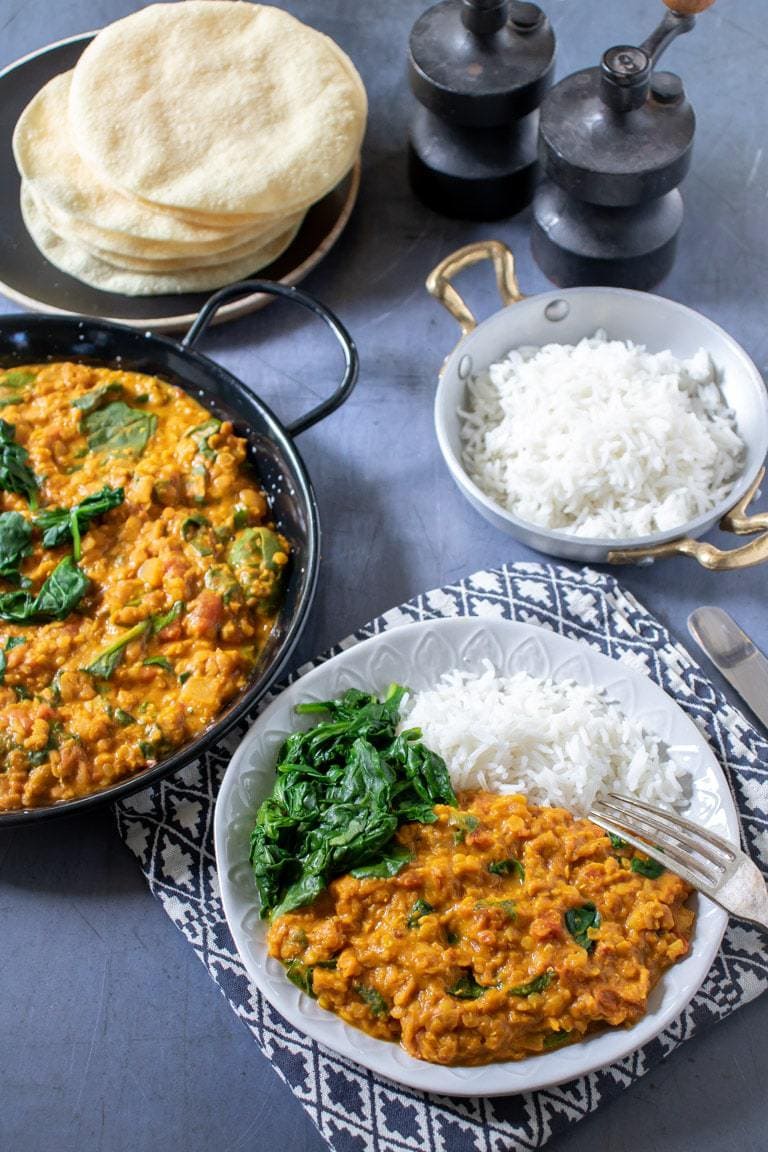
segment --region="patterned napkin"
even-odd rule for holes
[[[288,1083],[334,1152],[514,1152],[536,1149],[654,1067],[687,1038],[755,997],[768,987],[768,966],[758,933],[733,921],[704,985],[684,1013],[656,1040],[618,1063],[554,1089],[502,1098],[453,1099],[407,1090],[333,1054],[289,1026],[250,983],[227,928],[219,896],[212,838],[213,803],[230,756],[248,727],[245,722],[225,742],[176,776],[117,805],[118,831],[139,860],[152,891],[191,944],[275,1068]],[[381,631],[413,621],[453,616],[502,617],[540,625],[586,644],[649,675],[673,697],[704,732],[729,777],[740,814],[744,839],[754,859],[768,866],[768,743],[715,689],[657,621],[608,574],[538,563],[521,563],[490,571],[481,571],[458,583],[425,594],[381,616],[314,663]]]

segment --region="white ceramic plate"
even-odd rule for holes
[[[625,713],[659,735],[692,775],[693,791],[687,816],[738,844],[738,822],[728,785],[706,741],[678,705],[648,678],[580,644],[534,626],[507,621],[457,618],[404,625],[357,644],[312,670],[287,689],[264,711],[238,748],[225,775],[215,811],[215,846],[223,906],[234,940],[251,979],[271,1003],[293,1025],[327,1047],[377,1073],[417,1089],[449,1095],[501,1095],[549,1087],[619,1060],[657,1035],[681,1012],[704,980],[720,944],[727,915],[704,897],[697,897],[697,918],[691,953],[666,973],[651,996],[648,1013],[632,1029],[607,1031],[570,1047],[523,1060],[476,1067],[442,1067],[413,1059],[398,1046],[369,1037],[321,1008],[286,979],[281,963],[266,954],[266,922],[260,919],[258,897],[248,861],[249,836],[258,806],[273,787],[275,757],[285,735],[299,725],[293,709],[298,702],[331,698],[351,687],[382,693],[393,680],[421,690],[451,668],[479,669],[482,659],[489,658],[500,673],[509,675],[519,670],[560,680],[571,679],[601,688]]]

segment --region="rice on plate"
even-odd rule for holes
[[[456,669],[445,673],[433,687],[411,694],[402,707],[402,728],[420,728],[425,745],[445,760],[453,788],[524,794],[532,804],[559,806],[580,814],[587,813],[598,790],[630,793],[654,805],[675,806],[684,799],[684,770],[667,755],[661,740],[624,714],[597,689],[571,681],[557,682],[518,672],[509,677],[498,676],[489,659],[480,673]]]
[[[704,348],[682,362],[669,351],[652,354],[641,345],[609,339],[603,330],[577,344],[517,348],[469,382],[467,410],[460,411],[463,466],[471,479],[497,504],[530,523],[582,537],[632,539],[680,527],[713,508],[728,495],[741,470],[746,449],[720,388],[716,366]]]

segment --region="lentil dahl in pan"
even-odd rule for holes
[[[409,1054],[434,1063],[471,1065],[522,1058],[576,1041],[603,1027],[632,1025],[644,1015],[650,992],[666,968],[687,954],[695,916],[684,904],[691,891],[684,881],[594,825],[559,808],[530,807],[522,796],[469,792],[459,796],[459,808],[437,804],[434,824],[405,823],[396,838],[412,858],[396,875],[365,878],[339,875],[312,904],[274,917],[268,936],[269,952],[286,964],[289,978],[345,1021],[382,1040],[399,1041]]]
[[[184,392],[155,377],[72,363],[53,363],[0,370],[0,710],[0,812],[84,796],[134,774],[199,735],[246,684],[275,622],[290,546],[271,524],[267,500],[245,463],[246,443]]]

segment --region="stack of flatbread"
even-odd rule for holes
[[[292,242],[309,207],[328,193],[356,162],[368,114],[365,90],[353,63],[332,40],[276,8],[232,0],[185,0],[181,3],[152,5],[102,30],[84,51],[74,70],[51,80],[24,109],[14,132],[14,153],[22,179],[22,211],[27,228],[41,253],[58,268],[99,289],[130,295],[152,295],[213,289],[254,273],[276,259]]]

